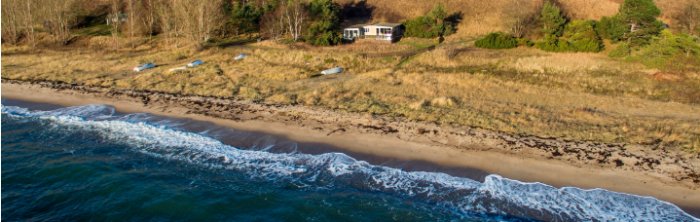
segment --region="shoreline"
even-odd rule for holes
[[[584,142],[559,141],[551,138],[534,138],[503,135],[478,129],[463,129],[424,123],[403,122],[365,115],[338,112],[302,107],[290,107],[268,106],[218,98],[207,98],[143,92],[116,92],[111,90],[56,83],[39,83],[29,84],[2,80],[2,97],[28,101],[69,106],[91,104],[105,104],[114,106],[120,112],[145,112],[168,117],[183,118],[207,122],[220,126],[253,132],[268,134],[299,142],[328,144],[341,150],[366,155],[410,161],[422,161],[446,167],[471,168],[526,182],[540,182],[557,187],[572,186],[586,189],[601,188],[613,191],[655,197],[675,204],[696,217],[700,215],[700,186],[691,176],[689,181],[667,172],[678,173],[678,169],[665,169],[669,167],[651,157],[641,155],[646,147],[617,145],[630,154],[624,162],[632,161],[636,158],[652,162],[648,165],[620,164],[611,157],[626,152],[615,152],[615,145]],[[595,155],[598,147],[609,147],[603,155],[607,161],[602,164],[590,164],[601,160],[585,158],[581,161],[575,161],[577,155],[587,157]],[[560,147],[569,143],[579,143],[579,149],[569,153],[558,149],[550,152],[542,151],[556,147]],[[580,154],[588,144],[592,148],[589,153]],[[690,158],[688,166],[692,168],[698,160]],[[531,146],[520,145],[529,143],[535,144]]]

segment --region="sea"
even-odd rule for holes
[[[145,113],[120,113],[108,105],[91,105],[64,107],[3,99],[1,125],[2,221],[333,221],[700,221],[673,204],[653,198],[621,193],[600,189],[559,188],[540,183],[526,183],[493,174],[474,172],[462,175],[456,170],[444,169],[428,164],[384,160],[343,152],[317,144],[305,144],[273,136],[229,129],[191,120],[168,118]]]

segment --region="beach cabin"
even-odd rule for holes
[[[364,25],[355,25],[344,29],[343,38],[349,40],[355,40],[359,38],[369,39],[373,39],[389,41],[393,42],[397,41],[402,37],[403,33],[403,25],[400,23],[374,23],[376,24]]]
[[[355,25],[344,29],[343,36],[344,39],[348,40],[353,41],[359,38],[363,38],[364,36],[364,32],[365,30],[363,25]]]

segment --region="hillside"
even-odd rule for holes
[[[338,0],[337,2],[344,5],[359,4],[365,3],[372,12],[371,22],[388,21],[399,21],[426,14],[437,3],[444,4],[450,13],[461,12],[463,20],[458,27],[456,37],[466,37],[483,34],[494,31],[507,31],[510,23],[513,22],[513,16],[518,14],[537,13],[537,8],[542,4],[543,0],[492,0],[488,1],[476,0],[435,0],[431,1],[415,0]],[[623,0],[558,0],[564,11],[571,19],[599,19],[604,16],[609,16],[615,14]],[[673,28],[674,21],[673,17],[694,0],[656,0],[657,4],[663,13],[661,19]]]

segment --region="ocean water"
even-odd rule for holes
[[[342,153],[305,152],[286,146],[276,148],[256,146],[234,147],[222,140],[236,140],[235,136],[222,137],[206,130],[198,131],[187,130],[174,122],[146,114],[119,114],[111,106],[95,105],[60,108],[44,111],[2,105],[2,219],[8,221],[104,220],[119,221],[127,220],[256,221],[699,221],[672,204],[652,198],[618,193],[600,189],[586,190],[571,187],[557,188],[539,183],[525,183],[495,175],[488,175],[481,181],[435,172],[409,171],[361,161]]]

